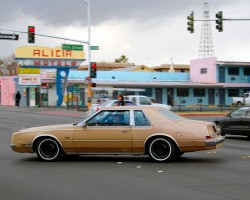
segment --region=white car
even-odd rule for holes
[[[153,103],[147,96],[137,95],[127,95],[129,96],[124,96],[124,99],[127,100],[134,102],[137,106],[155,106],[163,108],[163,109],[172,110],[172,106],[167,105],[165,104]]]
[[[106,107],[117,106],[118,102],[118,100],[108,100],[106,101],[101,104],[92,104],[92,105],[89,110],[89,114],[91,114],[97,111],[101,108]],[[136,106],[136,104],[131,101],[125,100],[124,99],[125,106]]]

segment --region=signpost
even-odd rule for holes
[[[83,51],[83,45],[69,44],[62,44],[62,50],[70,50]]]
[[[0,34],[0,39],[7,40],[18,40],[19,36],[20,35],[14,34]]]
[[[91,50],[99,50],[99,46],[91,46]]]

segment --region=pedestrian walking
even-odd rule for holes
[[[18,91],[15,96],[15,99],[16,107],[19,107],[21,98],[21,95],[19,91]]]

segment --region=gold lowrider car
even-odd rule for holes
[[[12,134],[11,147],[13,151],[23,153],[36,153],[39,158],[45,161],[53,161],[59,159],[62,155],[79,154],[104,154],[115,155],[119,154],[142,155],[148,155],[153,161],[160,162],[166,162],[170,161],[186,152],[191,152],[205,150],[215,149],[223,145],[224,141],[224,137],[220,135],[220,131],[214,123],[186,119],[170,111],[157,107],[118,106],[114,107],[103,108],[98,111],[84,120],[76,124],[70,124],[47,126],[24,129]]]

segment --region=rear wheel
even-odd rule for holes
[[[148,150],[149,157],[154,161],[159,162],[168,162],[174,159],[176,155],[176,148],[174,144],[170,139],[164,138],[156,138],[152,140],[149,145]]]
[[[54,161],[60,158],[62,154],[62,153],[61,149],[59,145],[54,139],[48,138],[44,138],[39,141],[36,146],[36,153],[39,158],[45,161]]]

